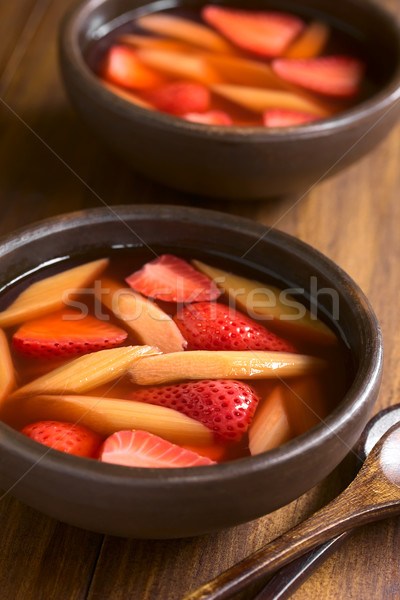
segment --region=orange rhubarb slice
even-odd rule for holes
[[[115,316],[123,322],[125,328],[134,334],[140,343],[155,346],[163,353],[183,351],[186,346],[186,342],[179,329],[172,318],[159,308],[155,303],[129,288],[121,288],[120,284],[108,278],[102,278],[100,287],[96,289],[96,296]]]
[[[293,377],[321,369],[325,365],[325,361],[311,356],[281,352],[245,351],[187,351],[150,357],[133,364],[129,370],[132,380],[139,385],[150,385],[188,379],[200,380],[205,379],[253,379]]]
[[[7,309],[0,313],[0,327],[9,327],[20,323],[46,314],[47,313],[61,309],[67,305],[69,300],[74,298],[79,294],[81,289],[89,285],[99,276],[109,263],[108,259],[100,259],[62,272],[58,274],[46,278],[32,284],[17,297],[16,299]]]
[[[254,319],[266,320],[275,326],[280,333],[292,334],[306,340],[311,340],[323,344],[334,344],[338,341],[332,330],[302,305],[292,297],[276,287],[245,278],[210,266],[196,260],[191,263],[215,282],[218,286],[230,299],[232,303],[236,303],[239,308]]]

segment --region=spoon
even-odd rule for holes
[[[194,592],[186,596],[184,600],[223,600],[240,591],[327,541],[357,526],[400,513],[400,405],[397,405],[374,418],[363,435],[368,437],[364,443],[365,453],[368,457],[353,482],[336,498],[309,518],[229,569]],[[262,595],[264,590],[258,595],[258,600],[265,600],[269,596]]]
[[[281,568],[252,600],[286,600],[310,577],[312,573],[350,537],[354,530],[349,530],[334,538]],[[390,427],[400,421],[400,404],[396,404],[380,411],[370,420],[364,430],[356,447],[355,452],[357,459],[354,471],[354,476],[358,472],[372,448]]]

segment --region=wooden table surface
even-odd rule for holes
[[[57,66],[56,39],[59,20],[72,0],[20,0],[13,2],[0,2],[0,172],[1,234],[43,218],[83,208],[124,203],[144,203],[189,204],[246,216],[295,235],[311,244],[342,266],[358,283],[370,299],[382,325],[386,351],[383,383],[376,410],[400,401],[400,313],[398,306],[400,283],[400,200],[400,127],[396,128],[374,152],[350,169],[296,197],[260,202],[228,202],[199,199],[169,190],[134,173],[109,151],[101,146],[70,108],[62,87]],[[8,600],[176,600],[305,517],[340,491],[340,473],[335,473],[303,497],[271,515],[227,531],[195,539],[164,541],[138,541],[107,537],[77,529],[48,518],[17,501],[6,493],[0,497],[0,598]],[[400,521],[395,519],[362,528],[293,595],[294,600],[322,599],[387,600],[400,598]],[[380,0],[386,6],[400,17],[400,0]]]

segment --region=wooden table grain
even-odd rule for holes
[[[201,199],[167,189],[133,172],[109,151],[101,146],[70,108],[62,87],[57,66],[56,38],[60,18],[73,0],[21,0],[10,2],[0,2],[0,235],[43,218],[87,207],[125,203],[160,203],[202,206],[249,217],[295,235],[311,244],[337,262],[354,278],[371,300],[382,326],[385,344],[385,362],[383,382],[376,411],[400,400],[400,312],[398,306],[400,283],[400,168],[400,126],[372,154],[341,174],[298,195],[277,201],[229,202]],[[8,493],[0,494],[0,597],[5,600],[179,600],[185,594],[301,520],[339,492],[343,484],[340,469],[298,500],[271,515],[226,531],[194,539],[163,541],[124,540],[88,532],[54,521],[15,500]],[[362,528],[312,576],[293,596],[294,600],[368,600],[400,598],[400,521],[394,519]],[[380,0],[395,14],[400,17],[400,0]]]

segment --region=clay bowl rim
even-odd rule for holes
[[[331,436],[340,436],[338,432],[344,424],[355,419],[360,409],[367,401],[382,373],[383,343],[379,323],[369,302],[357,284],[338,265],[309,245],[290,235],[248,219],[210,210],[177,206],[156,205],[142,206],[116,205],[111,209],[104,207],[79,211],[56,216],[30,225],[0,238],[0,260],[9,253],[41,238],[45,235],[59,234],[73,228],[130,218],[151,218],[152,214],[163,219],[182,217],[182,211],[186,212],[184,218],[200,224],[208,222],[238,232],[249,232],[253,235],[265,235],[267,231],[269,243],[282,249],[291,249],[301,261],[311,264],[328,275],[334,286],[339,288],[353,307],[352,314],[356,313],[362,323],[361,334],[364,338],[364,355],[359,357],[359,365],[352,384],[340,403],[328,416],[325,421],[306,433],[266,453],[209,466],[170,469],[130,467],[108,464],[59,452],[42,446],[0,421],[0,430],[2,434],[2,445],[29,463],[46,461],[46,468],[50,471],[60,471],[99,482],[137,487],[158,487],[163,484],[179,486],[183,484],[209,485],[260,473],[271,467],[291,462],[306,452],[315,451]]]
[[[103,85],[89,68],[83,58],[78,40],[79,27],[89,18],[92,11],[103,4],[112,2],[112,0],[81,0],[64,15],[59,32],[59,50],[68,60],[73,67],[79,82],[84,85],[97,101],[99,98],[111,108],[126,118],[136,117],[150,125],[201,138],[217,137],[227,142],[243,141],[260,142],[277,142],[303,140],[329,136],[334,130],[336,134],[345,130],[350,126],[367,121],[377,113],[390,109],[400,98],[400,21],[391,13],[373,0],[352,0],[353,3],[359,3],[362,8],[373,12],[397,34],[399,45],[399,54],[396,68],[389,83],[369,98],[342,112],[322,120],[304,124],[300,127],[270,128],[259,126],[250,126],[242,127],[233,125],[228,127],[195,123],[157,111],[150,110],[132,103],[109,90]],[[155,2],[146,2],[145,6]]]

